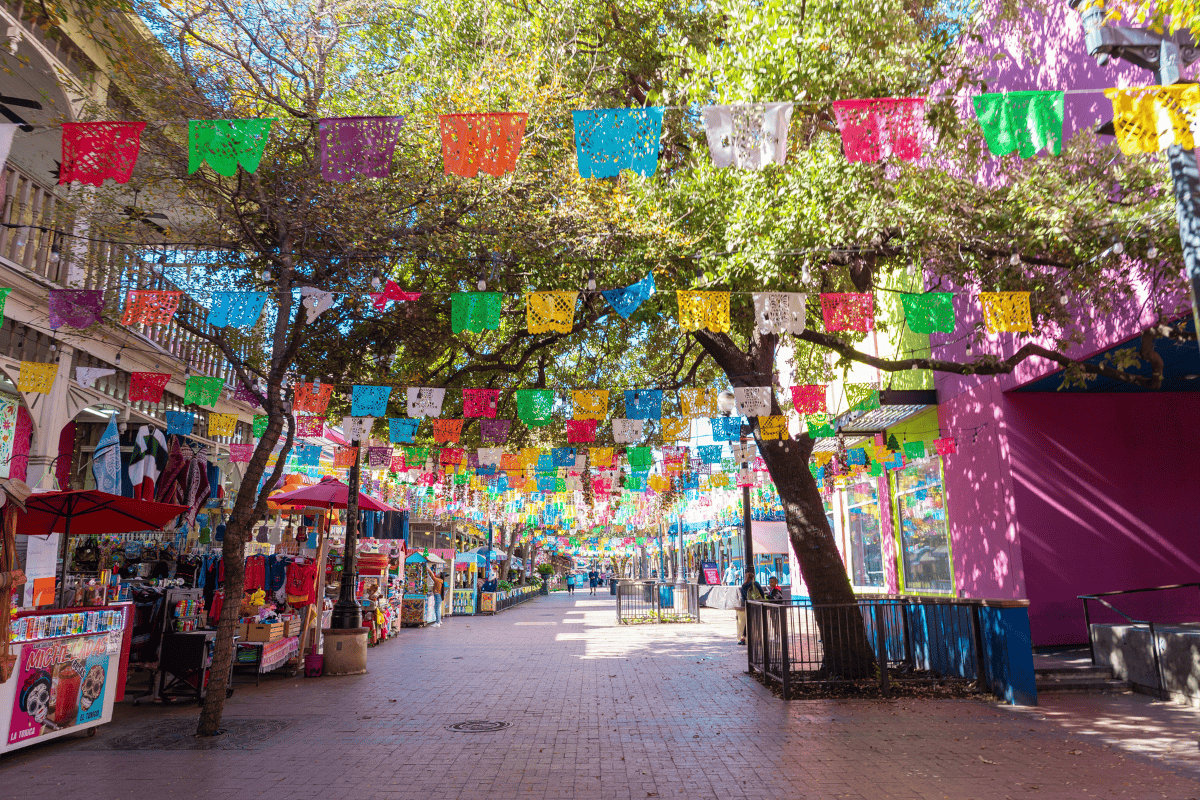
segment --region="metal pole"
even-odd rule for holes
[[[752,516],[750,492],[750,487],[747,485],[742,487],[743,519],[744,534],[743,539],[743,557],[746,580],[752,580],[756,579],[754,563],[754,555],[752,535]],[[748,440],[744,431],[740,437],[743,450]],[[742,461],[742,470],[749,470],[749,462]]]
[[[356,598],[356,534],[358,510],[358,498],[360,482],[359,451],[359,443],[356,439],[351,444],[355,451],[355,456],[349,471],[345,529],[345,539],[343,565],[339,597],[333,608],[331,618],[331,629],[354,629],[362,627],[362,609]]]
[[[678,534],[677,557],[676,577],[675,581],[678,593],[684,591],[688,581],[686,567],[686,556],[684,548],[684,534],[682,514],[678,521]]]
[[[658,574],[660,583],[666,583],[666,567],[665,546],[664,531],[665,523],[661,518],[659,521],[658,539],[659,553],[659,567]]]

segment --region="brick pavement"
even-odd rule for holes
[[[744,650],[733,643],[733,612],[703,610],[701,625],[616,627],[612,598],[558,593],[492,617],[450,618],[441,629],[410,630],[369,652],[370,674],[350,678],[266,679],[261,687],[240,686],[225,710],[230,733],[216,740],[194,740],[195,707],[119,707],[119,718],[92,739],[71,736],[0,759],[0,798],[204,798],[210,800],[353,798],[553,800],[638,800],[651,797],[696,800],[791,800],[795,798],[999,800],[1009,798],[1200,798],[1199,718],[1193,711],[1132,696],[1046,698],[1039,708],[1013,709],[981,701],[780,701],[745,674]],[[466,720],[502,720],[512,727],[493,733],[453,733],[446,726]]]

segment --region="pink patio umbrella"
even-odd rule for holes
[[[272,503],[295,507],[346,509],[349,496],[349,489],[347,485],[331,477],[325,477],[317,484],[274,495],[269,498]],[[359,491],[358,496],[358,509],[370,511],[396,511],[398,510]]]

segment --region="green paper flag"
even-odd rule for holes
[[[12,288],[0,288],[0,323],[3,323],[5,305],[8,297],[12,290]]]
[[[846,396],[852,410],[867,411],[880,408],[879,392],[873,384],[857,383],[846,383],[845,388]]]
[[[235,175],[239,165],[248,173],[256,172],[266,146],[274,119],[239,119],[235,120],[189,120],[189,155],[188,170],[189,174],[195,173],[206,161],[218,174],[228,177]]]
[[[454,293],[451,298],[451,324],[453,333],[459,333],[463,331],[480,332],[486,330],[498,330],[501,310],[501,294],[497,292]]]
[[[907,324],[914,333],[929,334],[935,332],[953,332],[955,325],[955,314],[952,303],[953,293],[933,292],[922,294],[905,294],[901,296]]]
[[[1006,155],[1015,151],[1023,158],[1030,158],[1042,149],[1053,155],[1061,153],[1064,112],[1064,91],[1021,91],[1005,93],[983,94],[973,98],[974,107],[990,151],[994,156]]]
[[[900,451],[901,449],[900,445],[894,434],[893,434],[888,437],[886,444],[887,449],[896,452]]]
[[[224,378],[216,377],[190,376],[185,383],[184,401],[185,405],[194,404],[204,406],[214,406],[219,400],[221,391],[224,387]]]
[[[881,476],[883,473],[883,465],[877,461],[872,463],[869,470],[869,474],[872,476],[877,477]]]
[[[917,441],[913,442],[905,442],[903,446],[903,451],[906,458],[910,460],[924,458],[926,454],[925,445],[923,441]]]
[[[268,415],[255,415],[253,419],[253,438],[261,438],[266,429],[268,422]]]
[[[626,452],[631,469],[639,471],[646,471],[651,468],[653,461],[653,451],[651,447],[629,447]]]
[[[806,415],[805,418],[807,426],[808,435],[813,438],[829,438],[836,435],[830,415],[818,414],[816,415]]]
[[[554,391],[549,389],[519,389],[515,393],[519,418],[529,427],[540,427],[549,424],[554,403]]]

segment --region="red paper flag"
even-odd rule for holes
[[[161,402],[165,388],[171,377],[170,373],[132,372],[129,390],[129,401],[143,401],[153,403]]]
[[[62,123],[62,142],[59,184],[67,184],[74,181],[99,186],[107,179],[112,178],[117,184],[125,184],[130,180],[140,146],[140,137],[146,122],[87,122],[83,123]]]

